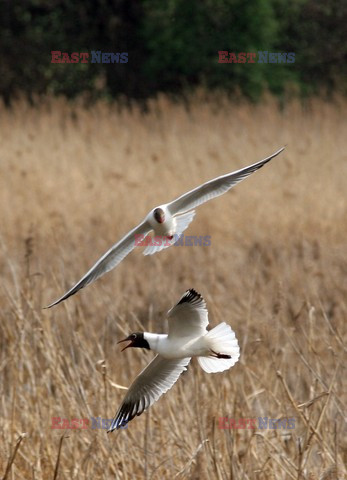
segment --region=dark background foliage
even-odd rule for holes
[[[252,0],[245,2],[241,0],[145,0],[141,2],[134,0],[94,0],[90,1],[46,0],[27,0],[23,2],[0,0],[0,56],[1,60],[0,93],[8,103],[18,92],[25,92],[30,98],[35,94],[63,94],[71,98],[83,92],[89,98],[124,96],[128,98],[146,98],[160,91],[180,94],[198,86],[214,89],[223,89],[230,93],[238,91],[255,100],[266,89],[280,95],[287,91],[299,94],[315,93],[319,91],[346,90],[345,80],[347,59],[347,2],[343,0],[324,1],[320,0]],[[296,52],[295,64],[218,64],[218,50],[238,52]],[[106,52],[129,52],[129,61],[125,64],[93,64],[89,63],[51,64],[51,50],[71,53],[98,50]]]

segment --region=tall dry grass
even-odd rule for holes
[[[345,476],[346,448],[346,349],[347,207],[346,100],[336,98],[333,104],[314,99],[303,106],[294,101],[281,112],[272,98],[257,106],[241,103],[235,105],[220,97],[213,100],[192,99],[189,107],[159,98],[144,115],[136,105],[130,111],[101,103],[89,109],[51,99],[35,109],[20,101],[10,111],[0,108],[0,199],[1,203],[0,264],[1,279],[0,368],[1,415],[0,424],[0,475],[8,479],[174,479],[336,479]],[[117,385],[128,386],[153,353],[134,350],[120,354],[116,341],[135,330],[166,331],[165,313],[188,287],[194,287],[206,297],[212,326],[224,320],[234,328],[242,350],[239,363],[228,372],[207,375],[193,361],[186,375],[146,413],[132,421],[127,429],[107,435],[105,430],[51,430],[52,417],[71,418],[112,417],[125,394]],[[138,248],[117,269],[57,307],[47,311],[41,309],[72,285],[112,243],[141,220],[148,210],[213,177],[237,169],[268,155],[286,143],[286,151],[224,196],[200,207],[188,234],[211,235],[211,247],[172,247],[152,257],[143,257]],[[263,418],[296,417],[294,430],[219,430],[218,417]]]

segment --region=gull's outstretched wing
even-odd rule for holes
[[[236,171],[216,178],[203,184],[200,186],[182,195],[167,205],[169,210],[172,215],[180,214],[190,210],[212,199],[225,193],[238,183],[260,168],[283,151],[285,147],[283,147],[270,156],[254,164]]]
[[[208,313],[205,302],[202,296],[193,289],[188,289],[179,301],[167,314],[169,322],[169,338],[178,337],[198,337],[206,334],[206,328],[208,325]]]
[[[44,308],[49,308],[63,301],[78,292],[78,291],[94,281],[101,276],[115,267],[135,248],[136,236],[139,235],[147,235],[152,229],[148,222],[144,221],[139,225],[128,233],[125,237],[111,247],[93,266],[76,284],[61,297],[46,307]]]
[[[108,432],[121,428],[135,417],[140,415],[155,402],[159,399],[161,395],[167,392],[174,384],[190,362],[190,358],[176,359],[165,359],[158,354],[137,377],[129,389],[121,405],[112,422]]]

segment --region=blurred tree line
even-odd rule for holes
[[[0,95],[8,102],[19,92],[25,92],[30,98],[34,94],[62,94],[73,97],[83,92],[91,99],[106,95],[111,98],[120,95],[130,98],[144,99],[160,91],[182,94],[199,85],[209,89],[222,89],[232,93],[236,91],[255,99],[266,89],[278,94],[288,91],[298,94],[340,90],[346,93],[347,47],[347,0],[291,0],[200,0],[75,0],[27,0],[20,2],[9,0],[0,0]],[[218,64],[218,52],[222,50],[232,52],[295,52],[295,64],[253,63]],[[66,52],[90,52],[95,49],[104,52],[128,52],[128,63],[51,63],[51,50]]]

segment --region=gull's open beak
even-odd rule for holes
[[[126,349],[132,346],[133,342],[133,340],[128,337],[124,339],[117,342],[117,344],[128,341],[131,342],[120,351],[122,352]]]

